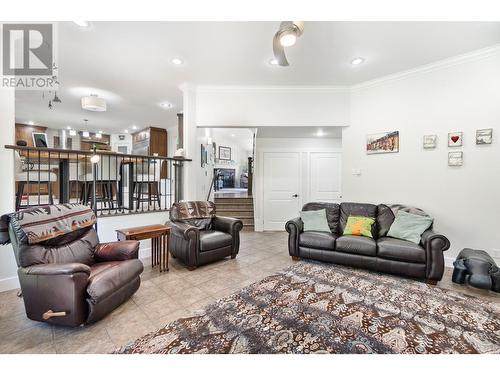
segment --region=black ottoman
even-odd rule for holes
[[[459,253],[454,263],[454,269],[452,279],[454,283],[462,284],[466,282],[470,285],[477,288],[491,290],[495,292],[500,292],[500,270],[491,256],[486,252],[482,250],[477,250],[466,248]]]

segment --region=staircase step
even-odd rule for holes
[[[214,202],[217,206],[217,204],[234,203],[239,203],[237,204],[244,203],[248,203],[252,204],[253,202],[253,198],[215,198]]]
[[[221,210],[217,209],[216,213],[221,216],[234,217],[240,217],[238,216],[245,217],[253,217],[253,209],[249,210]]]
[[[254,227],[253,223],[252,225],[245,225],[244,223],[242,230],[243,231],[254,231]]]
[[[253,210],[253,204],[244,204],[226,203],[218,203],[220,204],[216,204],[216,207],[217,211],[222,210],[238,210],[243,209],[241,210],[246,210],[250,209]]]

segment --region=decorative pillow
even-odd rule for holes
[[[309,231],[331,232],[330,228],[328,224],[325,208],[320,210],[310,211],[301,211],[300,216],[304,224],[303,228],[304,232]]]
[[[414,243],[419,244],[421,240],[421,234],[433,224],[433,218],[409,213],[402,211],[398,211],[394,221],[389,230],[386,236],[410,241]]]
[[[349,216],[344,230],[343,235],[349,235],[362,236],[366,237],[373,238],[372,231],[372,227],[375,222],[375,219],[369,217],[357,216]]]

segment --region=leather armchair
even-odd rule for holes
[[[189,270],[193,270],[197,267],[229,256],[233,259],[238,255],[240,240],[239,233],[243,227],[242,221],[238,219],[218,216],[213,217],[207,228],[201,225],[196,226],[196,220],[190,223],[184,221],[176,220],[176,213],[171,213],[171,233],[170,237],[169,250],[172,255],[182,261],[187,266]]]
[[[30,245],[25,235],[10,222],[9,233],[18,265],[18,274],[27,315],[30,319],[59,325],[72,326],[95,322],[109,313],[132,296],[139,287],[143,264],[138,258],[139,241],[124,241],[100,244],[95,230],[91,227],[70,232],[44,242]]]

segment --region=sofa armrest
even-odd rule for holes
[[[288,242],[289,252],[290,256],[299,257],[299,237],[303,230],[303,223],[299,216],[288,221],[285,225],[285,229],[289,234],[289,238]]]
[[[231,235],[232,239],[232,248],[231,255],[234,259],[239,252],[240,240],[240,236],[239,232],[243,229],[243,224],[242,220],[235,218],[225,217],[219,216],[215,216],[212,221],[212,225],[213,229],[227,233]]]
[[[437,233],[431,229],[427,229],[421,236],[421,242],[426,252],[426,267],[427,279],[437,281],[441,280],[444,270],[444,259],[443,252],[450,248],[450,241],[443,235]]]
[[[35,265],[23,268],[23,272],[27,275],[42,275],[46,276],[51,275],[69,275],[77,273],[85,273],[88,275],[90,275],[91,270],[89,266],[81,263],[52,263],[50,264],[43,264]]]
[[[227,233],[232,235],[242,230],[243,224],[240,219],[219,216],[215,216],[212,220],[212,225],[213,229]]]
[[[120,241],[105,243],[98,244],[96,248],[94,253],[94,257],[97,262],[118,261],[133,259],[138,259],[139,241],[131,240],[126,240],[124,241]]]
[[[196,227],[185,223],[179,222],[169,222],[168,225],[171,226],[171,234],[175,236],[181,237],[186,240],[188,241],[190,240],[199,238],[199,229]]]

